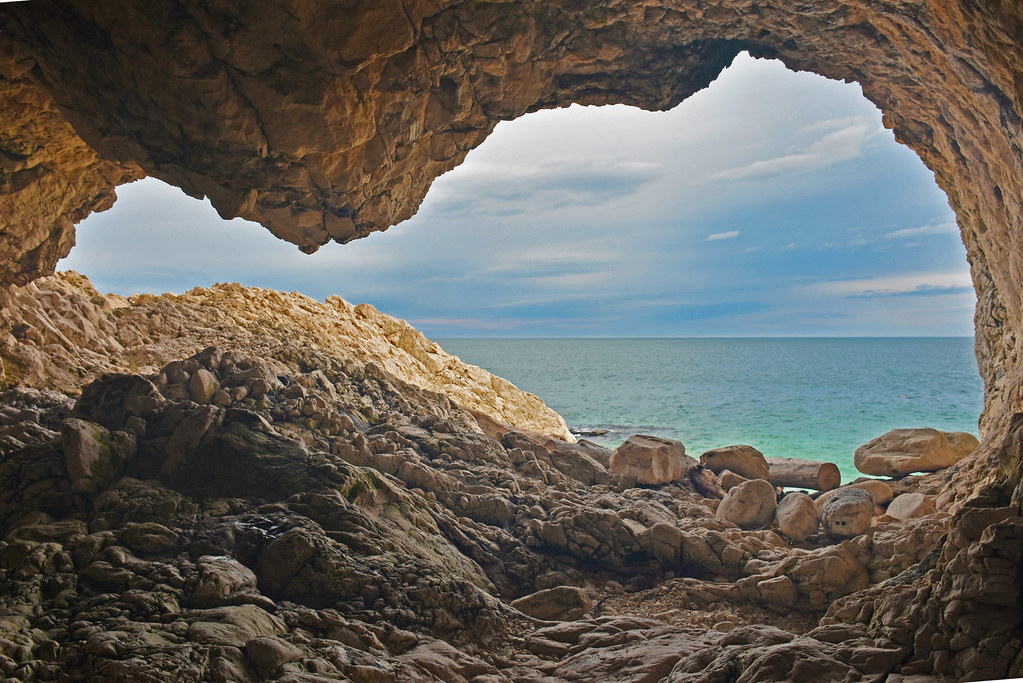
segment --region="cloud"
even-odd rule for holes
[[[229,280],[323,297],[334,292],[352,301],[365,301],[445,336],[486,335],[672,335],[816,333],[815,322],[832,315],[842,319],[828,333],[910,334],[896,314],[882,328],[870,316],[874,309],[925,311],[944,302],[935,292],[968,290],[968,281],[925,280],[895,285],[870,276],[964,269],[964,258],[952,243],[947,201],[934,186],[933,177],[907,148],[898,148],[857,86],[786,71],[780,62],[741,57],[714,84],[671,111],[650,113],[627,107],[575,107],[543,111],[501,125],[462,165],[435,181],[418,215],[398,226],[347,245],[328,245],[310,257],[254,224],[221,221],[210,206],[150,179],[118,189],[118,205],[80,225],[77,247],[62,265],[87,273],[104,291],[184,291],[194,285]],[[836,255],[819,250],[821,240],[852,237],[874,246]],[[805,283],[821,280],[832,289],[809,296]],[[736,179],[776,178],[737,187]],[[967,310],[956,324],[967,330],[972,319]],[[911,167],[917,174],[900,179],[898,173]],[[726,182],[706,183],[718,171]],[[755,301],[769,302],[772,309],[760,311]],[[936,197],[936,204],[923,205],[921,197]]]
[[[492,161],[484,160],[455,169],[444,181],[437,183],[436,191],[429,199],[434,210],[447,215],[470,212],[509,216],[576,206],[599,206],[636,193],[660,176],[659,164],[655,162],[583,154],[576,158],[554,159],[537,158],[532,155],[518,156]]]
[[[815,283],[808,287],[813,293],[836,296],[863,298],[869,298],[899,296],[913,296],[945,294],[972,291],[972,281],[968,271],[948,271],[946,272],[916,273],[899,275],[881,276],[873,278]]]
[[[925,225],[913,228],[903,229],[890,232],[883,235],[883,239],[889,240],[910,239],[925,235],[948,234],[959,233],[959,229],[954,220],[940,223]]]
[[[756,161],[738,167],[713,174],[711,180],[731,180],[766,179],[793,172],[800,172],[821,169],[861,156],[867,141],[881,132],[873,121],[864,116],[857,116],[818,122],[800,129],[799,134],[814,134],[829,130],[806,146],[803,150]]]
[[[537,325],[550,324],[550,320],[541,318],[535,319],[502,319],[496,320],[481,318],[420,318],[408,320],[409,323],[418,328],[427,327],[434,327],[470,330],[509,330]]]

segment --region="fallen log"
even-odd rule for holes
[[[783,487],[794,487],[814,489],[822,492],[837,488],[841,483],[841,475],[838,467],[834,463],[828,462],[788,458],[766,458],[770,469],[769,480],[772,485]]]

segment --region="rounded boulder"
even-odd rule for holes
[[[762,479],[756,479],[739,484],[731,489],[719,505],[716,513],[718,517],[735,524],[744,529],[753,529],[765,527],[774,520],[777,507],[777,497],[774,487],[768,482]]]
[[[821,523],[829,535],[838,538],[852,538],[865,532],[871,526],[875,508],[874,497],[870,491],[859,488],[846,488],[835,491],[833,495],[828,498],[823,507],[821,517]]]
[[[776,516],[778,527],[782,534],[795,541],[802,541],[818,531],[819,525],[819,518],[817,509],[813,500],[809,495],[801,492],[791,492],[785,496],[777,506]]]

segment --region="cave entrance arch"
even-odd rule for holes
[[[669,112],[653,113],[626,107],[575,107],[537,112],[501,125],[462,165],[435,183],[419,214],[397,230],[343,247],[332,245],[309,257],[251,225],[224,223],[207,204],[188,199],[168,186],[124,187],[119,205],[79,226],[79,245],[64,266],[87,272],[102,291],[178,291],[224,279],[320,297],[337,294],[412,321],[432,338],[475,336],[923,336],[969,334],[975,301],[954,218],[932,176],[911,151],[897,145],[857,86],[788,71],[780,62],[741,56],[710,85]],[[829,392],[825,376],[805,375],[798,403],[813,395],[847,395],[846,411],[874,414],[874,425],[820,425],[821,406],[803,405],[785,433],[773,433],[770,424],[787,418],[768,401],[745,406],[757,416],[755,429],[733,403],[758,389],[736,385],[714,400],[722,406],[691,411],[704,396],[687,390],[688,413],[702,418],[668,427],[695,452],[739,440],[772,452],[845,462],[857,446],[891,428],[925,424],[953,431],[976,431],[977,398],[944,397],[954,417],[930,415],[909,397],[940,359],[918,377],[894,390],[838,384]],[[453,351],[547,399],[576,426],[626,422],[636,430],[666,427],[642,415],[642,400],[617,398],[616,419],[580,414],[561,383],[533,385],[529,368],[489,364],[492,358],[456,347]],[[976,388],[975,365],[965,360],[965,379],[947,377],[941,389]],[[667,383],[696,386],[692,378],[664,375]],[[960,360],[968,345],[956,344],[950,356]]]

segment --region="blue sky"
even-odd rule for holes
[[[779,62],[740,57],[713,84],[670,112],[651,113],[625,107],[579,107],[539,112],[501,125],[459,168],[438,179],[413,220],[345,246],[331,244],[309,257],[251,222],[221,220],[210,206],[150,178],[119,189],[116,206],[79,224],[78,245],[57,267],[85,272],[101,290],[120,293],[181,291],[223,280],[304,293],[319,299],[335,293],[355,303],[365,301],[390,314],[407,319],[429,336],[860,336],[971,335],[974,298],[962,243],[946,198],[912,150],[898,145],[858,86],[786,70]]]

